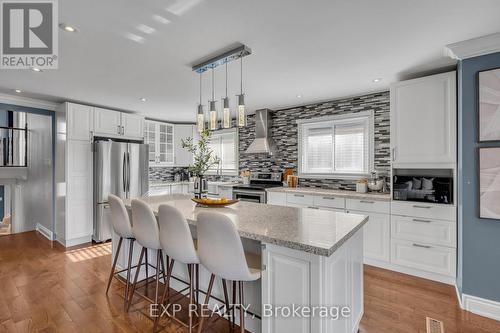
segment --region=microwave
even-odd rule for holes
[[[440,177],[416,175],[393,175],[393,200],[402,201],[410,201],[445,204],[453,204],[454,200],[453,181],[453,177]]]

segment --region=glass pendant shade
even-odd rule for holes
[[[230,128],[231,126],[231,114],[229,104],[229,99],[230,98],[227,97],[223,98],[223,127],[226,128]]]
[[[243,127],[246,126],[246,116],[244,98],[244,94],[240,94],[239,96],[238,94],[238,125],[239,127]]]
[[[197,119],[197,128],[199,133],[201,133],[204,131],[205,127],[205,121],[204,116],[203,105],[199,104],[198,106]]]
[[[217,128],[218,123],[216,106],[216,102],[214,101],[209,101],[209,105],[210,105],[209,109],[210,125],[210,130],[216,130]]]

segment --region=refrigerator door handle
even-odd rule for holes
[[[130,163],[130,153],[127,153],[127,187],[126,192],[127,190],[127,196],[130,196]]]
[[[126,189],[126,153],[123,154],[122,172],[123,192],[124,191],[126,195]]]

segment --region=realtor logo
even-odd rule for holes
[[[56,69],[58,65],[58,57],[57,0],[0,0],[0,14],[1,22],[0,26],[1,30],[0,35],[1,40],[0,51],[0,68],[5,69],[27,69],[31,68],[48,69]]]

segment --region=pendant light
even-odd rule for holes
[[[225,97],[221,100],[223,100],[223,128],[230,128],[231,126],[231,113],[229,105],[229,99],[227,93],[228,79],[227,64],[227,60],[225,63]]]
[[[212,66],[212,100],[209,101],[209,114],[210,130],[216,130],[217,128],[218,123],[216,106],[216,102],[214,98],[214,69]]]
[[[238,120],[238,127],[242,127],[246,126],[246,122],[245,105],[244,98],[245,96],[243,92],[243,58],[241,55],[240,60],[240,86],[241,92],[240,90],[240,95],[238,95],[238,112],[237,116]]]
[[[201,133],[203,132],[205,128],[205,124],[204,113],[202,102],[202,72],[200,72],[200,90],[199,103],[197,109],[197,124],[198,132]]]

